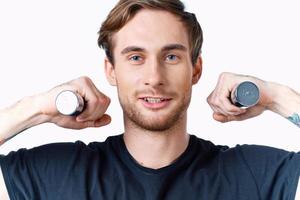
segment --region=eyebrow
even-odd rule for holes
[[[166,51],[175,50],[187,51],[187,47],[183,46],[185,45],[179,44],[171,44],[164,46],[162,49],[162,51]]]
[[[176,50],[187,51],[187,47],[183,46],[185,45],[179,44],[169,44],[165,46],[160,50],[163,52],[172,50]],[[142,48],[143,47],[133,46],[129,46],[125,48],[121,51],[121,54],[126,54],[130,52],[146,52],[146,49]]]
[[[124,48],[121,52],[121,54],[126,54],[130,52],[143,52],[147,51],[143,48],[136,46],[131,46]]]

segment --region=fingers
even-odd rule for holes
[[[215,120],[223,123],[233,121],[240,121],[255,117],[256,116],[257,116],[264,112],[264,110],[265,110],[263,106],[256,106],[254,107],[250,107],[252,108],[245,109],[244,113],[242,113],[238,115],[224,115],[220,113],[216,112],[213,113],[213,117]]]
[[[215,113],[213,113],[213,118],[217,121],[224,123],[232,121],[239,121],[246,117],[244,114],[238,115],[228,115],[226,116],[222,114],[218,113],[213,112]]]
[[[97,119],[105,113],[110,103],[110,98],[106,96],[98,91],[97,92],[93,91],[89,91],[86,93],[86,97],[84,97],[85,101],[85,108],[83,112],[75,119],[78,121],[88,121]]]
[[[225,72],[220,75],[216,86],[212,93],[208,96],[207,101],[213,111],[213,118],[220,122],[226,122],[236,120],[234,121],[239,121],[254,117],[260,115],[266,108],[270,104],[271,100],[268,96],[265,88],[267,88],[266,83],[254,77],[236,74]],[[231,99],[230,101],[232,91],[243,81],[249,81],[253,82],[261,88],[262,88],[260,102],[254,106],[246,109],[238,107],[232,104]]]
[[[111,117],[109,115],[105,114],[100,118],[101,119],[96,120],[94,124],[96,126],[94,127],[99,127],[104,126],[110,124],[111,120]]]
[[[246,110],[237,106],[233,105],[230,99],[231,97],[231,93],[234,89],[240,82],[244,81],[249,77],[245,76],[231,73],[225,72],[219,76],[217,84],[215,88],[209,96],[208,95],[207,101],[214,113],[216,113],[220,114],[224,116],[235,116],[240,115],[246,112]],[[221,117],[217,117],[218,120]]]
[[[77,93],[82,96],[85,102],[85,107],[82,113],[77,116],[66,116],[59,113],[57,111],[52,113],[50,122],[52,122],[62,127],[74,129],[81,129],[89,127],[98,127],[106,125],[111,122],[111,117],[105,113],[110,103],[110,98],[98,90],[90,78],[84,76],[79,78],[78,78],[54,88],[51,93],[53,96],[57,95],[60,91],[65,90],[71,90]]]
[[[81,90],[81,94],[85,101],[85,108],[83,112],[78,116],[77,116],[76,120],[80,122],[87,121],[95,121],[95,119],[99,119],[106,111],[110,103],[110,98],[105,95],[99,91],[91,80],[87,77],[82,77],[74,84],[80,84],[81,88],[79,91],[80,92]]]
[[[105,114],[104,115],[99,118],[100,119],[85,121],[77,121],[76,118],[75,118],[71,116],[64,116],[63,118],[59,118],[56,120],[54,120],[54,123],[61,127],[73,129],[82,129],[92,127],[101,127],[110,124],[111,120],[111,118],[109,115]]]
[[[214,120],[224,123],[230,121],[228,118],[229,117],[222,114],[215,112],[214,111],[213,116]]]
[[[81,122],[84,127],[84,128],[91,127],[99,127],[107,125],[111,122],[111,117],[109,115],[105,114],[103,116],[96,120],[87,121]]]
[[[213,91],[207,99],[207,101],[210,106],[215,113],[219,113],[226,116],[235,115],[239,115],[246,112],[246,110],[242,108],[240,108],[232,104],[228,96],[230,95],[229,91],[227,92],[217,93],[219,92]]]

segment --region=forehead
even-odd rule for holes
[[[133,45],[142,47],[148,49],[157,49],[172,43],[181,44],[189,48],[188,35],[186,29],[183,24],[178,17],[169,12],[165,11],[145,9],[142,9],[125,25],[113,36],[113,40],[114,46],[115,51],[119,51],[122,49]]]

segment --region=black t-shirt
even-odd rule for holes
[[[285,200],[294,200],[300,171],[300,154],[263,146],[245,145],[229,148],[225,146],[217,146],[210,142],[203,140],[191,135],[188,147],[178,159],[170,165],[156,170],[139,165],[127,151],[122,135],[108,137],[105,142],[94,142],[87,145],[81,142],[48,144],[28,150],[22,149],[0,157],[1,166],[4,178],[11,200],[33,199],[42,200],[46,199],[53,200],[84,200],[88,199],[107,200],[158,200],[162,199],[167,200]]]

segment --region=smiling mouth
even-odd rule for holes
[[[143,100],[149,103],[155,104],[156,103],[160,103],[171,99],[161,98],[147,97],[141,99],[143,99]]]
[[[143,98],[139,98],[142,102],[142,103],[145,107],[149,109],[154,110],[162,109],[168,106],[168,104],[169,106],[172,99],[170,98],[154,97],[141,97]]]

